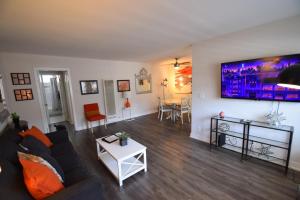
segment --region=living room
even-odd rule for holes
[[[0,142],[0,170],[1,200],[15,193],[14,199],[209,199],[297,199],[298,193],[300,162],[300,149],[297,144],[300,127],[297,115],[300,111],[297,99],[268,99],[239,96],[230,96],[224,82],[225,72],[232,63],[243,65],[246,61],[265,62],[265,66],[273,66],[279,59],[298,62],[300,51],[300,2],[295,0],[279,1],[269,0],[262,2],[257,0],[249,2],[234,0],[224,3],[213,1],[132,1],[101,1],[73,2],[48,1],[38,2],[32,1],[1,1],[0,42],[1,105],[1,137],[13,137],[7,133],[13,124],[9,116],[15,112],[20,118],[18,130],[13,138],[18,140],[17,150],[20,144],[26,145],[26,136],[18,136],[19,131],[25,132],[33,126],[46,135],[54,145],[49,150],[63,170],[56,170],[65,180],[59,189],[47,195],[37,197],[26,181],[21,157],[25,155],[14,150],[13,164],[18,165],[18,185],[8,184],[6,169],[11,163],[4,162],[11,146]],[[59,80],[56,84],[64,83],[65,94],[59,92],[59,99],[65,96],[66,102],[59,106],[65,116],[62,121],[50,122],[45,83],[41,77],[46,74],[55,75]],[[283,153],[266,142],[255,148],[260,151],[256,158],[246,153],[252,149],[250,134],[257,126],[267,128],[259,132],[260,136],[283,140],[287,150]],[[137,149],[133,157],[138,163],[123,160],[127,155],[119,159],[115,148],[100,138],[110,136],[121,138],[120,133],[129,133],[128,144],[124,146],[114,141],[121,153],[125,154],[129,148]],[[239,140],[230,139],[230,132],[236,129],[243,132],[239,152],[226,151],[224,144]],[[120,165],[116,172],[101,159],[104,152],[108,152]],[[87,116],[95,111],[85,111],[85,105],[97,103],[98,114],[106,117],[93,121]],[[122,176],[122,165],[130,165],[132,172]],[[85,174],[81,164],[86,165],[89,176],[73,174]],[[281,157],[280,165],[270,158]],[[281,130],[290,135],[277,136]],[[47,88],[52,87],[53,82],[49,81]],[[63,73],[63,79],[59,78],[58,73]],[[81,166],[73,170],[74,164]],[[268,74],[265,79],[273,78]],[[277,121],[272,124],[274,116]]]

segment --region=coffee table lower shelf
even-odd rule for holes
[[[146,159],[146,151],[144,151],[140,152],[135,155],[132,157],[122,160],[117,160],[112,157],[108,152],[104,151],[100,152],[98,152],[98,157],[103,163],[110,171],[119,182],[119,185],[122,186],[123,184],[123,180],[124,180],[133,175],[143,170],[146,172],[147,170],[147,166],[145,161]],[[144,163],[139,160],[139,159],[142,155],[144,158]],[[137,158],[135,157],[134,156],[137,156]]]

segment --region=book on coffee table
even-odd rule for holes
[[[112,136],[109,136],[102,138],[102,140],[108,143],[111,143],[116,141],[120,138],[119,137],[115,135],[110,135]]]

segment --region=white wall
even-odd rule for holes
[[[246,119],[259,120],[265,120],[264,115],[268,113],[276,103],[262,101],[242,100],[220,99],[220,63],[225,62],[271,56],[300,53],[300,16],[284,20],[275,22],[265,25],[226,35],[197,44],[193,46],[192,54],[193,60],[193,96],[192,119],[192,130],[191,137],[207,142],[209,141],[210,116],[217,115],[220,111],[224,111],[226,116],[232,116]],[[284,113],[287,118],[286,124],[295,126],[295,132],[292,146],[291,163],[292,167],[300,169],[300,116],[300,103],[281,103],[280,110]]]
[[[134,74],[138,73],[141,68],[144,67],[151,73],[151,69],[147,64],[141,63],[103,60],[76,58],[38,55],[7,53],[2,53],[0,56],[0,71],[4,78],[6,86],[7,102],[10,111],[19,113],[22,118],[28,120],[30,124],[34,124],[42,128],[42,115],[39,103],[37,91],[37,87],[34,72],[34,68],[66,68],[70,70],[75,109],[75,126],[76,130],[86,129],[86,124],[83,113],[83,104],[95,102],[99,102],[100,108],[104,113],[103,93],[102,86],[102,79],[111,79],[115,80],[115,84],[117,79],[130,79],[131,88],[131,92],[129,96],[133,107],[132,112],[133,116],[138,116],[148,114],[154,112],[156,109],[156,99],[154,93],[146,94],[135,94],[135,89]],[[81,95],[79,84],[79,80],[98,80],[99,94],[87,95]],[[30,72],[31,80],[32,84],[28,86],[13,86],[10,76],[11,72]],[[34,100],[30,101],[16,102],[12,90],[17,88],[32,88],[33,90]],[[121,109],[123,102],[118,95],[116,99],[116,104],[118,104],[118,116],[117,120],[122,120]]]

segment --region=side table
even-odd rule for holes
[[[19,124],[17,127],[13,122],[9,123],[9,127],[13,129],[15,129],[19,131],[26,131],[28,128],[28,122],[24,120],[20,120],[19,123]]]

